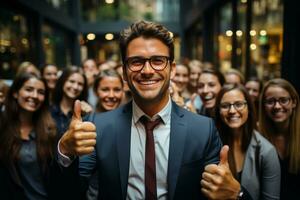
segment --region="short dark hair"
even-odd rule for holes
[[[173,38],[168,30],[163,26],[159,24],[152,22],[143,21],[139,21],[134,23],[129,27],[123,30],[120,34],[119,45],[121,53],[121,57],[124,64],[125,63],[126,57],[126,53],[128,45],[132,40],[139,37],[148,38],[153,38],[158,39],[165,44],[169,49],[170,59],[171,63],[174,59],[174,47]]]

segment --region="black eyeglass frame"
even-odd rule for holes
[[[168,56],[155,55],[148,58],[142,57],[143,56],[138,56],[128,57],[125,61],[125,66],[130,70],[133,72],[138,72],[142,70],[145,66],[145,65],[148,60],[149,65],[156,71],[161,71],[165,69],[170,61],[171,61],[170,57]],[[139,59],[144,63],[138,69],[134,69],[133,71],[133,67],[130,64],[130,60],[134,60],[132,59]],[[159,66],[153,66],[153,63],[155,58],[161,58],[165,59],[163,65]]]
[[[226,112],[230,111],[231,107],[233,106],[236,111],[240,111],[244,110],[247,106],[248,104],[246,100],[244,101],[237,101],[233,103],[220,103],[219,110],[220,108],[220,111]],[[240,108],[237,107],[237,104],[241,104],[244,105]],[[226,106],[230,106],[227,108],[221,107],[226,104]]]
[[[282,106],[284,107],[289,105],[292,99],[291,97],[285,97],[273,98],[274,97],[266,99],[264,101],[264,105],[269,107],[273,107],[275,106],[277,102]],[[287,102],[285,103],[282,102],[285,100],[287,100]]]

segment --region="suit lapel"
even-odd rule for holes
[[[168,172],[168,187],[169,199],[173,199],[180,168],[182,160],[183,151],[184,151],[185,138],[187,133],[187,129],[186,122],[184,119],[184,115],[180,110],[178,106],[177,106],[174,102],[172,106],[171,123],[170,141],[169,150]]]
[[[132,114],[132,106],[131,102],[124,106],[123,110],[119,119],[115,119],[113,120],[117,120],[116,127],[117,134],[117,138],[118,158],[119,164],[120,176],[122,195],[123,199],[126,199],[128,180],[129,167],[130,149],[131,128]]]

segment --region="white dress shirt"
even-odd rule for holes
[[[130,157],[130,161],[128,181],[127,195],[127,199],[145,199],[145,186],[144,182],[145,166],[145,154],[146,134],[144,126],[139,120],[142,116],[146,115],[137,105],[133,100],[132,113],[131,136]],[[155,148],[156,170],[157,192],[157,196],[159,200],[163,200],[167,199],[168,194],[167,187],[167,171],[168,167],[169,145],[170,137],[171,115],[171,106],[172,108],[171,98],[170,97],[167,105],[158,113],[153,116],[150,120],[154,120],[160,117],[163,121],[157,126],[153,129]]]

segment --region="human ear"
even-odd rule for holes
[[[177,63],[173,62],[171,64],[170,62],[171,72],[170,78],[171,80],[175,77],[176,73],[176,64]]]

